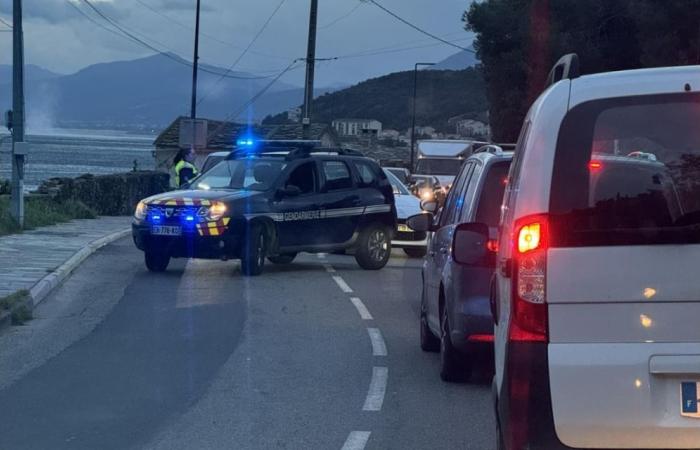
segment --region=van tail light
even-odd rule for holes
[[[589,170],[592,171],[596,171],[600,170],[603,166],[602,162],[593,160],[591,160],[588,165]]]
[[[516,222],[514,243],[516,247],[513,252],[513,289],[512,318],[509,331],[509,340],[527,342],[548,342],[547,322],[546,293],[546,255],[548,247],[548,233],[549,229],[547,216],[538,215],[522,218]]]

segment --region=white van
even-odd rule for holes
[[[494,387],[500,449],[562,449],[576,448],[679,449],[700,448],[700,177],[700,66],[624,71],[579,77],[577,56],[569,54],[558,62],[550,75],[551,84],[531,107],[521,132],[502,207],[498,261],[491,297],[495,326],[496,371]]]

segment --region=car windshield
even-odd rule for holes
[[[416,174],[451,176],[456,176],[459,172],[463,160],[455,159],[442,159],[422,158],[417,161]]]
[[[384,170],[392,186],[395,195],[411,195],[408,189],[394,174],[391,170]]]
[[[391,168],[387,168],[387,171],[394,175],[401,183],[405,184],[408,180],[407,176],[407,172],[403,169]]]
[[[286,165],[283,161],[270,159],[245,158],[247,159],[226,160],[221,162],[196,180],[193,187],[197,189],[209,190],[212,189],[241,189],[257,191],[264,191],[270,189],[273,185]]]

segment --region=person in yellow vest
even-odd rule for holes
[[[174,160],[174,168],[175,174],[174,183],[176,188],[178,189],[198,175],[198,171],[195,165],[193,164],[196,156],[193,148],[189,148],[187,149],[181,149],[175,157]]]

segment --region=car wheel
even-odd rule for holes
[[[364,229],[360,234],[355,258],[360,267],[366,270],[377,270],[383,268],[387,263],[390,257],[391,251],[391,239],[389,231],[385,226],[379,225],[371,225]]]
[[[423,247],[413,247],[411,248],[405,248],[403,249],[407,256],[411,257],[412,258],[422,258],[426,255],[427,251],[427,248]]]
[[[420,346],[423,351],[428,352],[440,352],[440,339],[432,333],[429,327],[427,317],[427,309],[425,305],[425,294],[423,290],[421,297],[420,327]]]
[[[273,256],[268,257],[268,260],[274,264],[288,264],[292,262],[296,257],[298,253],[289,253],[285,254],[281,254]]]
[[[145,255],[145,264],[148,270],[152,272],[162,272],[166,271],[170,261],[170,257],[166,253],[150,251],[146,251],[144,255]]]
[[[243,253],[241,259],[241,272],[247,276],[257,276],[261,274],[263,270],[266,256],[267,240],[266,235],[263,228],[257,224],[251,227],[243,246]]]
[[[465,360],[465,356],[455,349],[451,341],[449,323],[447,313],[447,309],[443,308],[441,324],[440,351],[440,376],[443,381],[450,382],[460,382],[466,380],[469,376],[470,372],[469,367]]]

